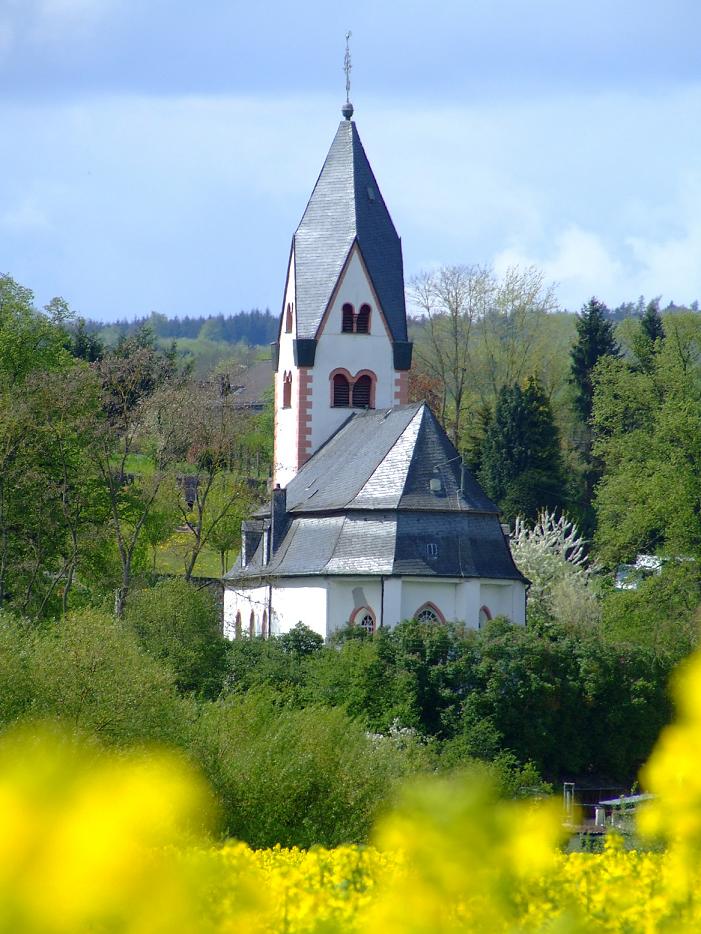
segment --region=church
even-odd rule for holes
[[[460,621],[475,629],[497,614],[524,625],[527,581],[514,564],[497,508],[485,495],[426,403],[408,404],[408,374],[413,356],[407,328],[401,243],[360,140],[349,102],[291,244],[278,337],[273,349],[275,431],[272,499],[269,504],[243,523],[241,556],[224,579],[224,632],[227,637],[280,635],[301,622],[326,638],[350,625],[372,632],[410,618],[431,622]]]

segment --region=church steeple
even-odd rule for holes
[[[411,364],[411,347],[408,343],[401,243],[362,145],[352,115],[352,106],[348,100],[342,120],[293,239],[280,327],[276,381],[276,480],[284,486],[310,454],[332,435],[354,407],[387,407],[406,400],[406,374]]]

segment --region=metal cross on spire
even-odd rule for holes
[[[342,109],[343,116],[349,121],[353,114],[353,106],[350,101],[350,93],[351,81],[350,77],[352,68],[351,57],[349,45],[349,41],[352,35],[350,29],[346,34],[345,38],[346,42],[344,60],[344,68],[346,79],[346,102]]]

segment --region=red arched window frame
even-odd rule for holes
[[[235,619],[235,638],[241,638],[242,634],[242,620],[240,611],[237,611]]]
[[[267,609],[264,609],[262,617],[261,632],[262,637],[265,638],[269,635],[268,630],[268,618]]]
[[[353,384],[352,391],[352,408],[374,408],[374,383],[371,374],[364,373],[356,377]]]
[[[332,407],[349,407],[351,399],[351,382],[348,376],[344,373],[335,373],[332,377],[331,383],[332,389]]]
[[[360,308],[355,321],[355,332],[367,334],[370,333],[370,325],[371,309],[368,304],[363,304]]]
[[[444,615],[434,603],[430,601],[427,601],[418,608],[413,615],[413,619],[420,622],[436,622],[442,624],[446,622]],[[434,618],[429,620],[429,613]]]
[[[293,328],[293,308],[292,303],[288,303],[286,308],[285,323],[285,333],[291,333]]]
[[[376,615],[370,607],[366,606],[362,606],[354,610],[349,620],[349,625],[361,627],[368,635],[373,635],[377,627],[376,620]]]
[[[255,615],[253,610],[251,610],[249,621],[249,637],[252,638],[255,636]]]
[[[345,369],[337,369],[330,374],[331,399],[330,403],[332,407],[346,407],[374,409],[375,403],[376,373],[368,370],[359,371],[354,377]]]
[[[478,620],[478,629],[482,629],[486,623],[492,619],[492,615],[490,610],[485,604],[479,609]]]
[[[342,307],[342,333],[353,333],[355,324],[355,314],[353,305],[349,303],[344,303]]]
[[[283,373],[282,402],[282,408],[291,408],[292,390],[292,376],[291,372],[287,371]]]

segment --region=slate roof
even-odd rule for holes
[[[301,339],[316,339],[318,329],[339,276],[353,244],[357,241],[394,341],[407,341],[407,335],[401,243],[374,176],[353,121],[343,120],[340,124],[301,221],[293,237],[296,285],[296,338]]]
[[[460,495],[461,463],[459,455],[425,402],[393,408],[355,412],[300,470],[287,486],[287,511],[292,514],[347,509],[410,509],[436,511],[478,511],[498,514],[498,508],[486,496],[470,473],[466,472],[465,495]],[[430,479],[440,479],[442,490],[436,494],[430,491]],[[349,470],[349,451],[353,460]]]
[[[501,527],[497,509],[466,470],[461,493],[461,459],[428,406],[423,403],[388,409],[354,413],[300,470],[286,489],[286,527],[281,543],[267,565],[262,565],[262,544],[245,568],[238,561],[226,579],[247,580],[268,577],[323,575],[406,575],[525,580],[514,564]],[[431,491],[431,480],[440,479],[440,490]]]

